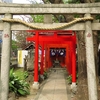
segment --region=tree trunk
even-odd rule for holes
[[[86,55],[85,40],[84,35],[85,35],[83,31],[79,32],[77,32],[77,43],[78,41],[77,45],[78,59],[78,90],[77,94],[78,100],[88,100],[88,93],[87,78],[87,72],[86,59]],[[98,80],[99,79],[98,76],[98,41],[97,36],[98,36],[96,31],[93,32],[93,37],[94,49],[94,53],[95,61],[96,71],[97,83],[99,83]]]
[[[87,89],[88,91],[87,82],[87,75],[86,60],[86,53],[85,42],[84,31],[80,31],[82,32],[77,32],[77,40],[78,44],[77,42],[77,47],[78,57],[77,55],[78,59],[78,91],[77,96],[78,100],[88,100],[88,93]]]
[[[94,39],[93,37],[94,43],[94,54],[95,60],[96,72],[97,84],[98,96],[98,100],[100,100],[100,85],[99,81],[100,71],[99,72],[100,68],[99,65],[100,67],[99,57],[100,59],[99,55],[100,56],[98,51],[98,47],[99,43],[98,38],[97,31],[94,31],[93,33],[94,35]]]
[[[98,74],[99,76],[98,71],[98,44],[99,46],[98,37],[97,31],[93,31],[93,38],[94,48],[94,52],[95,62],[96,70],[97,82],[98,84]]]

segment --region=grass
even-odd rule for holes
[[[23,68],[18,68],[14,70],[15,74],[21,79],[24,79],[24,75],[23,71],[24,73]]]

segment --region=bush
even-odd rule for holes
[[[68,84],[71,84],[72,82],[72,76],[70,74],[67,78],[68,82]]]
[[[30,94],[29,89],[29,84],[25,81],[27,80],[25,80],[28,74],[25,72],[24,73],[24,79],[20,79],[14,72],[14,69],[11,69],[10,72],[9,85],[9,92],[13,92],[17,95],[24,96]]]
[[[70,74],[67,78],[68,82],[68,84],[71,84],[72,82],[72,76]],[[78,76],[78,72],[76,75],[76,83],[77,85]]]
[[[46,71],[45,70],[43,75],[45,80],[46,79],[48,78],[48,75]]]

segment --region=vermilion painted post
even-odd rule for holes
[[[39,35],[38,31],[36,31],[36,35],[35,48],[35,60],[34,73],[34,82],[38,82],[38,50],[39,42],[38,38],[39,40]]]
[[[48,54],[46,56],[47,66],[46,66],[48,70],[49,66],[49,47],[47,45],[47,50],[46,54]]]
[[[44,71],[43,66],[44,62],[43,64],[44,60],[44,43],[42,43],[42,47],[41,60],[41,67],[40,74],[43,75]]]
[[[48,68],[50,68],[50,47],[48,47]]]
[[[72,41],[72,83],[76,83],[76,52],[75,45]]]
[[[69,46],[69,72],[71,76],[72,74],[72,46],[70,41]]]
[[[68,45],[66,48],[66,55],[65,59],[66,63],[66,68],[69,74],[69,58],[68,54],[69,56],[68,49]]]
[[[47,70],[47,45],[45,45],[45,70]]]
[[[65,62],[66,69],[67,69],[68,59],[68,53],[67,55],[68,51],[68,47],[66,47],[66,51]]]
[[[66,68],[69,74],[71,74],[70,71],[70,66],[71,68],[70,63],[70,59],[71,61],[70,57],[69,48],[69,44],[66,49]]]

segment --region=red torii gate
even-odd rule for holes
[[[38,88],[39,87],[38,82],[38,48],[39,44],[40,44],[42,48],[41,61],[41,69],[40,74],[43,75],[44,70],[43,66],[44,58],[44,47],[45,49],[48,48],[43,46],[51,44],[66,44],[66,48],[67,52],[66,54],[67,58],[66,56],[67,60],[66,58],[67,62],[66,60],[68,66],[67,67],[68,70],[71,75],[72,73],[72,82],[75,83],[76,83],[76,37],[75,33],[71,32],[73,31],[69,31],[55,30],[56,31],[52,30],[30,30],[27,32],[35,32],[35,35],[31,37],[27,37],[27,41],[34,41],[35,43],[35,62],[34,77],[34,82],[33,86],[36,88]],[[45,32],[53,33],[53,35],[44,35],[44,33],[47,33]],[[46,58],[48,55],[48,59],[50,56],[48,54],[48,52]],[[70,51],[69,53],[67,49],[71,50]],[[69,57],[68,59],[69,56],[71,61],[69,61]],[[56,35],[59,34],[61,35]],[[65,34],[67,35],[62,35]]]

